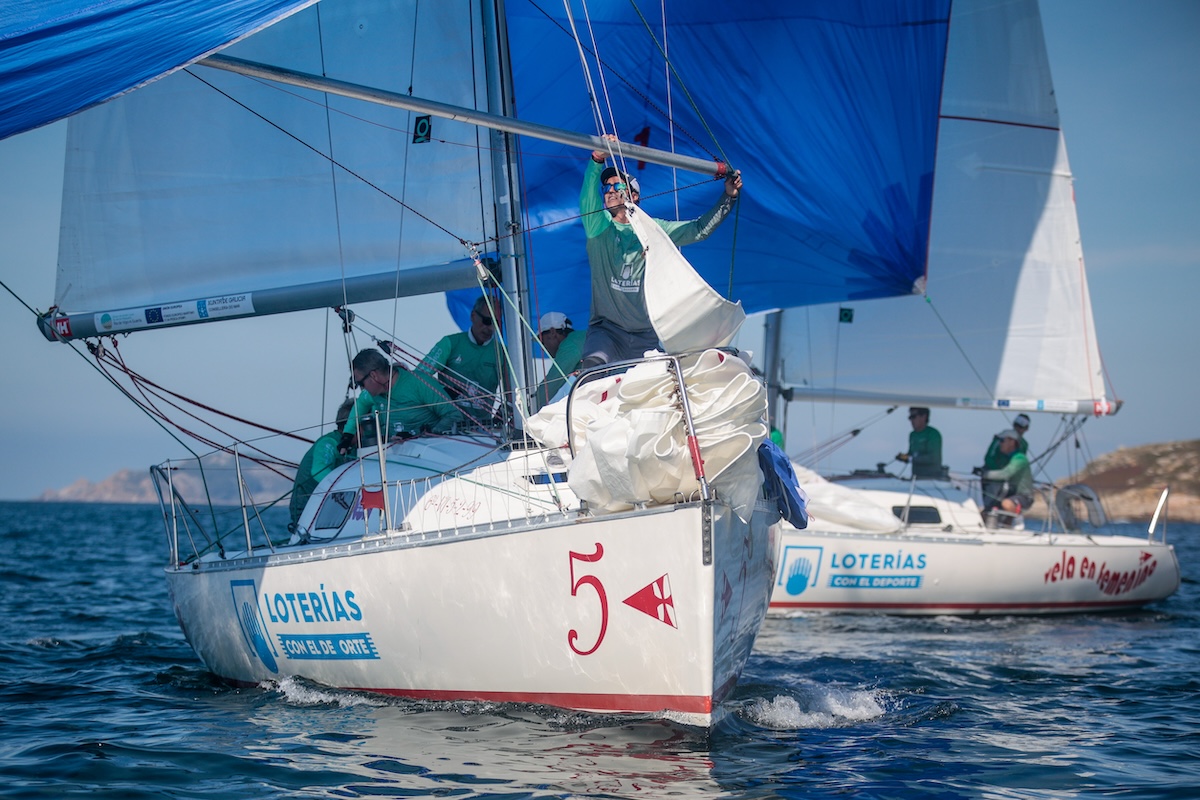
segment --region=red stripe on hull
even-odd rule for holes
[[[942,609],[958,611],[985,610],[1014,610],[1045,609],[1065,612],[1075,610],[1112,610],[1124,608],[1136,608],[1155,602],[1157,598],[1133,601],[1058,602],[992,603],[847,603],[842,602],[802,603],[771,602],[770,609],[803,610],[919,610]]]
[[[348,688],[354,691],[363,691],[408,698],[447,701],[481,701],[511,703],[527,703],[589,711],[600,711],[650,713],[668,711],[698,714],[711,714],[713,706],[712,698],[708,696],[658,695],[623,695],[540,692],[487,692],[378,688]]]

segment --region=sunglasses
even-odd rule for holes
[[[626,183],[618,182],[619,183],[606,184],[600,187],[600,191],[602,195],[612,192],[621,192],[626,191],[628,187]]]
[[[373,370],[363,375],[361,379],[355,382],[355,386],[361,389],[366,387],[364,385],[368,378],[369,378],[374,374],[374,370]]]
[[[494,321],[493,317],[484,315],[476,311],[477,312],[473,312],[480,320],[484,325],[489,326],[494,325]]]

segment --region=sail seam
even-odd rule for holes
[[[1007,126],[1059,132],[1061,130],[1058,126],[1054,126],[1005,120],[1001,120],[978,117],[939,114],[939,119],[944,120],[950,120],[985,123]]]

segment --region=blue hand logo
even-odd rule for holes
[[[808,586],[813,567],[812,562],[806,558],[801,557],[793,560],[786,583],[786,591],[791,595],[798,595],[804,592]]]
[[[270,643],[268,630],[257,603],[257,592],[253,580],[232,580],[230,584],[234,613],[244,638],[244,643],[262,662],[273,673],[278,672],[277,655]]]
[[[241,610],[241,620],[244,631],[252,643],[255,651],[264,664],[272,672],[278,672],[278,667],[262,629],[256,607],[248,602],[243,602]]]

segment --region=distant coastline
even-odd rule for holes
[[[1187,440],[1119,449],[1095,459],[1083,470],[1060,483],[1086,483],[1099,494],[1110,517],[1117,521],[1149,521],[1165,486],[1171,489],[1167,508],[1168,520],[1200,523],[1200,440]],[[124,469],[97,483],[81,479],[64,488],[47,490],[38,497],[38,501],[157,504],[158,497],[147,471]],[[280,496],[291,488],[285,480],[271,475],[270,485],[255,486],[255,496]],[[237,505],[240,501],[235,486],[225,486],[223,492],[214,486],[213,503]],[[1036,505],[1032,514],[1038,516]]]

